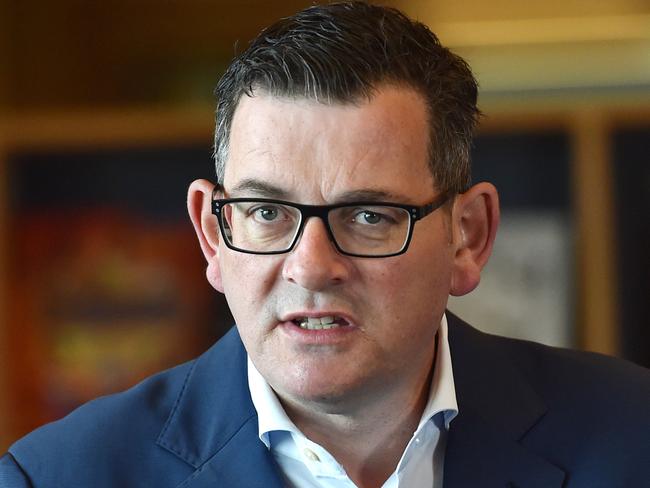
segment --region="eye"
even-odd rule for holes
[[[383,216],[375,212],[365,210],[355,214],[354,221],[358,223],[374,225],[379,223],[383,220]]]
[[[260,207],[254,210],[255,216],[260,218],[266,221],[272,221],[276,219],[279,215],[279,209],[276,207],[271,207],[268,206],[264,207]]]
[[[377,228],[384,228],[402,224],[409,214],[400,208],[381,205],[374,206],[356,206],[346,207],[341,213],[347,223],[353,225]]]
[[[292,209],[283,205],[257,202],[246,209],[246,217],[258,224],[276,224],[294,221],[296,217],[292,211]]]

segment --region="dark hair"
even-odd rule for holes
[[[426,100],[430,123],[430,166],[436,185],[441,191],[464,192],[470,184],[470,149],[473,133],[480,113],[477,107],[477,84],[467,63],[441,45],[437,37],[424,25],[410,19],[398,10],[354,1],[310,7],[290,17],[281,20],[262,31],[244,52],[234,59],[219,82],[215,92],[218,98],[214,153],[219,183],[223,182],[231,125],[236,108],[242,95],[252,96],[255,89],[276,96],[313,99],[322,103],[354,103],[364,99],[371,99],[375,90],[383,84],[402,85],[416,90]]]

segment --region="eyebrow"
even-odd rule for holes
[[[291,192],[269,183],[253,178],[246,178],[234,186],[229,193],[231,197],[234,197],[246,195],[283,200],[291,201]],[[372,202],[405,202],[409,198],[388,190],[376,189],[359,189],[345,192],[337,197],[335,203]]]
[[[229,193],[233,196],[244,194],[252,193],[256,196],[269,198],[282,199],[287,199],[289,196],[289,192],[277,186],[252,178],[248,178],[241,181],[236,185],[232,189]]]
[[[337,201],[341,203],[368,201],[371,202],[402,202],[408,199],[404,196],[390,191],[375,189],[360,189],[346,192],[337,197]]]

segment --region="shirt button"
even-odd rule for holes
[[[418,444],[422,443],[421,442],[421,441],[420,437],[416,437],[415,439],[415,443]]]
[[[315,452],[308,448],[303,448],[303,452],[306,458],[312,461],[319,462],[320,462],[320,458],[318,456]]]

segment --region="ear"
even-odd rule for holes
[[[453,241],[455,249],[452,278],[450,293],[455,296],[459,296],[469,293],[479,284],[481,271],[490,257],[498,226],[500,215],[497,189],[491,184],[483,182],[473,186],[466,192],[456,197],[452,214]]]
[[[206,180],[196,180],[189,186],[187,201],[188,212],[196,233],[202,251],[207,262],[206,276],[211,285],[218,291],[223,292],[223,288],[219,263],[219,234],[218,223],[211,210],[212,194],[214,188],[213,184]]]

